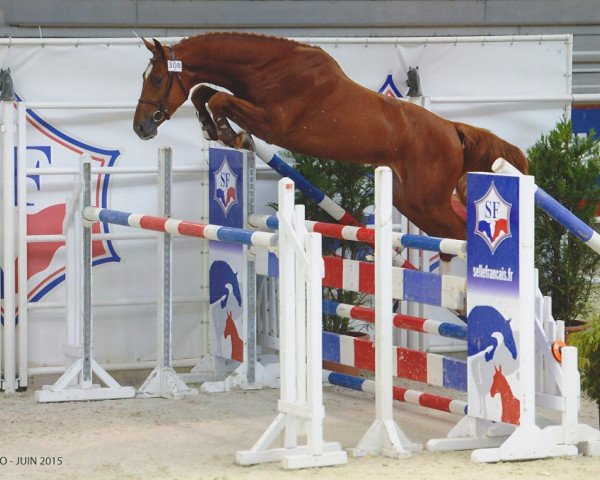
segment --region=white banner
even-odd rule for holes
[[[80,152],[89,152],[97,165],[138,166],[156,164],[158,146],[173,146],[175,165],[206,166],[205,154],[200,150],[206,146],[192,108],[183,107],[166,123],[153,140],[141,141],[132,130],[133,109],[141,92],[142,76],[151,55],[139,40],[120,40],[103,43],[83,42],[1,43],[0,61],[3,68],[10,68],[17,96],[33,105],[28,111],[27,164],[29,168],[76,168]],[[563,101],[436,103],[442,97],[563,97],[570,93],[570,36],[509,39],[433,39],[355,42],[323,42],[321,46],[337,59],[349,77],[371,89],[388,94],[405,96],[407,68],[419,66],[423,94],[431,98],[431,109],[442,116],[487,128],[525,149],[556,123],[568,105]],[[135,306],[135,299],[153,299],[156,295],[156,253],[154,240],[98,242],[95,249],[94,294],[97,301],[121,299],[130,301],[127,307],[100,307],[95,309],[95,356],[98,361],[137,362],[155,358],[155,306]],[[73,188],[74,176],[30,176],[28,180],[28,213],[30,233],[60,233],[64,205]],[[97,204],[113,209],[153,214],[157,209],[156,180],[153,175],[104,175],[97,184]],[[64,302],[63,272],[65,248],[58,244],[30,244],[29,298],[41,302]],[[30,311],[30,365],[57,365],[63,363],[62,346],[64,342],[63,311],[57,308]],[[174,244],[173,296],[207,298],[204,243],[182,238]],[[193,358],[206,351],[207,302],[174,306],[174,357]],[[195,174],[174,174],[173,217],[206,222],[204,177]],[[129,108],[89,109],[74,108],[50,109],[34,105],[45,102],[133,105]],[[258,189],[257,211],[272,213],[265,204],[276,199],[276,183],[263,180]],[[108,231],[123,231],[112,226]]]

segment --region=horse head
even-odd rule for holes
[[[242,299],[240,287],[239,282],[237,278],[238,273],[234,273],[235,280],[231,282],[232,290],[232,292],[237,301],[238,305],[241,306],[242,304]]]
[[[419,67],[409,67],[407,75],[407,85],[409,89],[407,96],[412,97],[416,97],[423,96],[421,88],[419,73],[418,71]]]
[[[493,398],[496,394],[500,393],[501,384],[504,377],[502,373],[502,368],[501,364],[499,368],[494,365],[494,368],[495,372],[493,377],[493,381],[490,390],[490,394]]]
[[[175,47],[168,47],[168,55],[162,44],[154,38],[152,43],[143,38],[144,43],[153,55],[148,66],[143,74],[143,83],[142,90],[134,116],[133,129],[142,140],[152,139],[157,133],[157,129],[164,121],[169,119],[174,113],[186,100],[189,94],[189,89],[184,81],[184,66],[181,60],[175,53]]]
[[[227,311],[227,314],[225,327],[223,335],[225,339],[226,338],[234,333],[235,327],[235,326],[233,318],[232,311]]]
[[[507,319],[505,323],[506,328],[501,332],[504,338],[504,343],[506,347],[511,353],[513,359],[517,359],[517,349],[516,342],[514,337],[513,332],[510,326],[511,319]]]
[[[0,100],[5,101],[14,101],[15,97],[14,88],[12,78],[10,72],[10,68],[5,69],[0,69]]]

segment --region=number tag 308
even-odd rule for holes
[[[168,65],[168,71],[171,72],[182,72],[182,62],[178,60],[169,60],[167,61]]]

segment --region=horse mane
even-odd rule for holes
[[[261,41],[275,42],[284,45],[288,45],[291,47],[301,46],[319,49],[321,48],[299,42],[288,38],[248,32],[207,32],[182,39],[179,43],[181,45],[193,41],[201,39],[213,39],[217,40],[235,38],[244,40],[253,39]]]

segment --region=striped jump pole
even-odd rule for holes
[[[467,402],[442,396],[440,396],[397,386],[393,386],[393,399],[397,401],[403,402],[449,413],[453,413],[463,415],[467,415]],[[325,370],[323,370],[323,381],[327,382],[332,385],[338,386],[375,395],[376,388],[376,384],[373,380]]]
[[[270,145],[260,139],[254,137],[256,153],[263,161],[283,177],[288,177],[294,181],[296,188],[317,204],[320,208],[330,215],[333,219],[342,224],[358,227],[365,227],[362,223],[357,220],[344,209],[308,180],[296,170],[291,167],[277,155],[273,146]],[[401,265],[405,268],[417,269],[409,260],[404,260]],[[397,260],[393,258],[394,263]]]
[[[467,326],[455,324],[402,314],[393,313],[393,327],[413,331],[466,341],[467,337]],[[375,322],[375,310],[371,308],[351,305],[328,300],[323,300],[323,314],[337,315],[339,317],[373,323]]]
[[[93,222],[97,221],[140,229],[167,233],[180,236],[187,236],[206,239],[261,247],[273,250],[278,246],[278,235],[273,233],[247,230],[208,224],[202,224],[168,218],[93,207],[86,207],[82,212],[85,220]]]
[[[362,226],[364,225],[357,220],[322,191],[289,165],[282,159],[278,156],[273,147],[262,140],[254,137],[255,146],[257,155],[268,165],[283,177],[287,177],[293,180],[296,188],[313,201],[336,221],[345,225]]]
[[[460,391],[467,391],[467,361],[449,356],[409,349],[392,345],[387,351],[390,364],[389,369],[390,389],[392,385],[392,377],[416,381],[438,387],[448,388]],[[329,361],[377,373],[375,356],[379,346],[376,338],[375,342],[363,338],[329,332],[323,332],[323,359]]]
[[[596,232],[567,209],[542,189],[535,184],[535,203],[545,211],[577,238],[590,247],[591,249],[600,254],[600,235]],[[523,174],[503,158],[499,158],[492,164],[492,170],[496,173],[502,173],[516,175],[521,175]]]
[[[449,275],[442,275],[403,268],[390,266],[392,274],[384,280],[390,284],[393,299],[416,302],[450,309],[457,312],[464,312],[466,307],[466,278]],[[323,279],[323,285],[327,287],[347,290],[362,293],[377,295],[375,281],[377,274],[373,263],[335,257],[326,256],[322,258],[325,264],[325,275]],[[377,247],[374,252],[377,256]]]
[[[431,237],[393,232],[392,235],[392,245],[394,249],[411,248],[454,255],[465,259],[467,246],[466,241],[460,240]],[[316,232],[321,234],[326,237],[366,243],[371,244],[375,244],[375,232],[373,228],[352,226],[323,222],[319,222],[307,220],[306,225],[309,232]],[[270,215],[265,215],[255,214],[250,216],[249,223],[256,228],[266,228],[272,230],[278,230],[278,221],[276,216]]]

